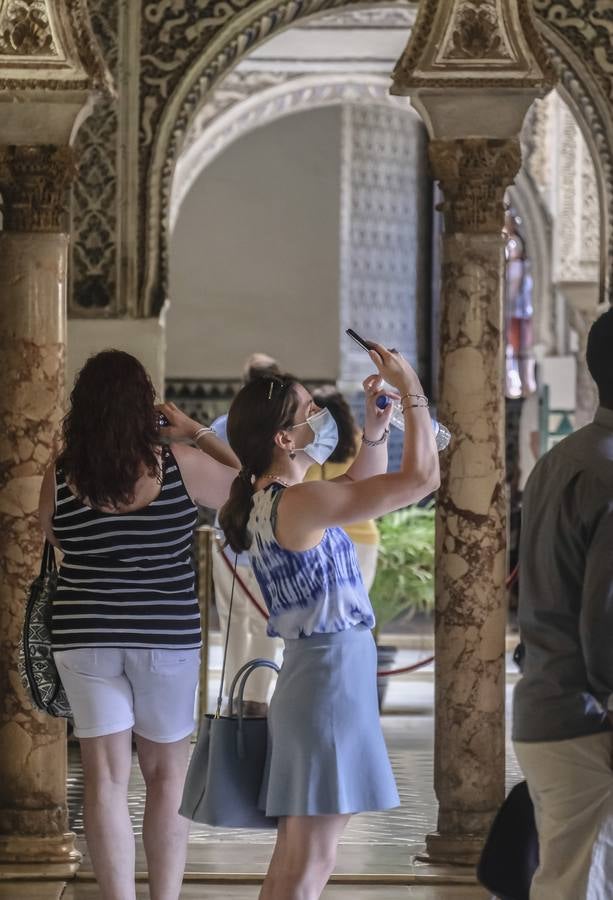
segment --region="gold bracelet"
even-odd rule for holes
[[[425,406],[429,406],[429,402],[427,397],[422,394],[418,394],[406,393],[400,397],[400,403],[402,404],[403,401],[408,398],[411,398],[419,400],[423,400]]]
[[[426,402],[420,403],[414,403],[408,404],[405,402],[401,402],[401,410],[404,415],[405,410],[409,408],[428,408],[429,404],[426,399]]]

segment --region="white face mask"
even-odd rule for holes
[[[295,448],[306,453],[312,460],[320,465],[326,462],[335,449],[338,443],[338,427],[329,409],[325,408],[308,417],[305,422],[292,426],[294,428],[307,423],[314,433],[314,439],[303,448]]]

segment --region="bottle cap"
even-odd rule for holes
[[[386,409],[388,405],[392,402],[390,398],[385,395],[380,395],[376,400],[376,405],[379,409],[384,410]]]

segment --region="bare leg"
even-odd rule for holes
[[[286,818],[279,819],[277,834],[277,838],[271,859],[269,864],[268,871],[260,892],[258,896],[258,900],[273,900],[273,883],[278,866],[283,857],[285,849],[285,828]]]
[[[305,816],[287,817],[282,820],[276,848],[260,896],[260,900],[318,900],[334,868],[339,839],[349,819],[350,815],[330,815],[326,816]]]
[[[189,828],[189,821],[178,814],[188,762],[190,737],[171,743],[157,743],[136,735],[137,751],[147,790],[143,827],[143,841],[148,867],[150,900],[178,900],[181,889],[186,859]]]
[[[127,796],[131,765],[131,730],[126,730],[115,734],[80,740],[84,779],[84,820],[87,843],[99,887],[101,900],[136,900],[134,877],[135,855],[134,837],[128,809]]]

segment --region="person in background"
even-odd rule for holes
[[[321,465],[313,465],[307,472],[305,481],[322,480],[332,480],[346,473],[357,455],[361,440],[361,434],[358,429],[350,407],[342,393],[333,385],[325,385],[317,388],[313,394],[313,400],[319,408],[327,408],[331,413],[337,425],[338,431],[338,444],[328,460]],[[343,527],[355,546],[364,585],[369,592],[375,579],[379,542],[379,533],[375,520],[371,518]]]
[[[515,753],[525,776],[534,805],[541,860],[531,885],[530,900],[609,900],[613,894],[613,772],[612,768],[613,666],[613,310],[608,310],[593,324],[588,337],[586,358],[589,371],[598,388],[599,404],[594,421],[563,439],[537,462],[524,490],[519,561],[519,627],[524,648],[523,673],[514,691],[513,734]]]
[[[225,539],[217,518],[218,538],[213,554],[213,575],[216,604],[220,620],[222,643],[226,632],[233,579],[233,570],[236,561],[236,572],[231,626],[228,644],[225,685],[226,692],[238,669],[248,660],[258,657],[275,659],[281,648],[281,642],[267,635],[267,614],[265,601],[252,569],[248,553],[244,552],[236,554],[228,547],[224,547]],[[268,696],[273,682],[274,674],[270,669],[260,668],[248,679],[245,691],[245,714],[256,716],[266,714]],[[244,385],[265,374],[279,374],[280,370],[276,361],[269,355],[260,352],[251,354],[245,361],[242,378]],[[211,427],[219,439],[227,442],[226,424],[228,416],[224,414],[212,422]]]
[[[222,463],[235,460],[228,447],[205,428],[183,416],[172,404],[161,406],[163,413],[185,425],[181,437],[195,442],[196,448],[177,444],[162,445],[153,384],[139,360],[123,351],[108,350],[91,357],[77,376],[64,422],[62,451],[43,477],[39,507],[40,522],[47,539],[63,552],[52,608],[52,645],[55,662],[73,712],[75,737],[79,738],[84,780],[83,815],[88,848],[102,900],[135,900],[135,844],[128,804],[133,736],[146,787],[143,833],[151,899],[179,900],[187,848],[188,822],[177,814],[187,766],[200,661],[201,629],[191,552],[198,505],[216,508],[225,501],[237,470]],[[172,440],[172,428],[163,431]]]

